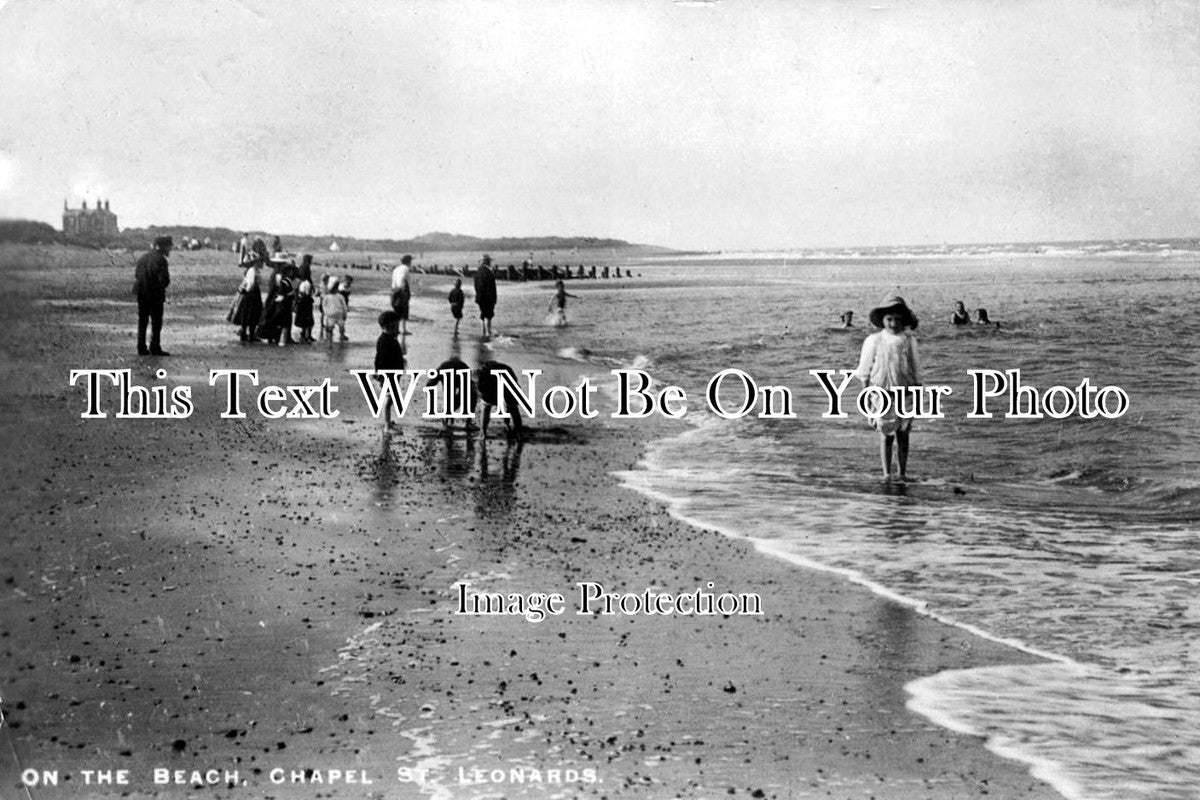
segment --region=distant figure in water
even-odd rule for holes
[[[910,333],[917,328],[918,320],[900,296],[890,296],[869,313],[871,325],[883,329],[868,336],[863,343],[859,363],[854,374],[864,386],[873,386],[888,390],[897,387],[919,386],[919,379],[915,337]],[[898,417],[894,401],[884,413],[871,418],[871,423],[880,435],[880,456],[885,480],[893,479],[892,456],[894,442],[900,481],[905,481],[909,449],[909,436],[912,420]],[[869,411],[877,413],[879,404],[875,403]]]
[[[568,297],[578,299],[575,295],[568,293],[565,289],[564,280],[558,279],[555,285],[555,295],[551,300],[549,309],[551,313],[549,321],[554,327],[566,327],[567,321],[565,313],[566,301]]]
[[[989,325],[994,324],[999,325],[999,323],[992,323],[989,318],[987,310],[983,308],[977,309],[978,324],[985,325]]]
[[[971,325],[971,319],[962,301],[956,301],[955,305],[955,309],[950,320],[954,326]],[[984,315],[986,318],[986,311]]]
[[[853,321],[854,311],[848,310],[841,315],[841,328],[845,329],[854,328]]]

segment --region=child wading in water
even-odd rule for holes
[[[910,333],[918,326],[918,320],[900,296],[890,296],[878,307],[871,311],[869,318],[872,325],[883,329],[868,336],[863,343],[860,359],[855,375],[864,386],[876,386],[888,391],[894,387],[919,386],[919,379],[915,337]],[[900,481],[905,480],[909,449],[909,436],[912,420],[898,418],[896,411],[896,403],[894,397],[886,412],[871,419],[871,424],[879,432],[881,460],[884,476],[889,480],[893,478],[892,457],[894,442]]]
[[[567,325],[565,310],[567,297],[578,299],[577,296],[566,292],[564,283],[562,279],[557,279],[555,286],[555,295],[552,299],[549,307],[550,315],[548,319],[548,323],[556,327],[563,327]]]

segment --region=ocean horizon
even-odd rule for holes
[[[910,707],[944,727],[984,737],[999,754],[1020,760],[1071,800],[1192,798],[1200,779],[1200,654],[1192,647],[1200,624],[1200,563],[1193,548],[1200,526],[1200,437],[1190,419],[1198,383],[1194,327],[1184,300],[1200,291],[1196,241],[1137,240],[1015,252],[971,245],[951,252],[879,251],[731,254],[644,259],[632,268],[643,277],[614,290],[595,285],[579,300],[581,327],[525,340],[604,367],[635,365],[701,399],[705,383],[721,369],[739,369],[763,385],[784,385],[795,394],[795,419],[720,419],[693,400],[686,432],[653,443],[636,469],[618,474],[624,484],[668,504],[676,517],[756,544],[758,549],[804,568],[827,570],[950,625],[1046,659],[1046,663],[932,675],[910,685]],[[886,484],[878,475],[877,437],[862,418],[821,419],[825,398],[810,369],[853,369],[873,305],[898,292],[917,313],[922,382],[950,385],[945,418],[914,423],[909,484]],[[1081,382],[1123,388],[1131,402],[1120,418],[968,419],[971,370],[1019,370],[1023,382],[1042,390]],[[988,310],[994,325],[953,326],[948,320],[956,300]],[[843,310],[853,310],[860,325],[847,331],[837,324]]]

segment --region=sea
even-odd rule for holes
[[[829,571],[970,633],[1045,657],[1045,662],[926,675],[908,686],[911,709],[947,728],[985,737],[992,751],[1023,762],[1067,798],[1126,800],[1200,797],[1200,330],[1195,304],[1200,298],[1200,239],[661,255],[627,264],[632,278],[589,284],[567,308],[573,324],[527,342],[600,368],[637,365],[659,385],[679,384],[689,395],[684,431],[651,444],[637,468],[619,475],[624,484],[663,501],[683,520],[753,542],[760,550],[804,568]],[[915,312],[922,383],[949,386],[940,417],[914,423],[907,483],[884,481],[877,436],[849,399],[846,418],[824,418],[828,397],[811,371],[854,369],[874,306],[898,293]],[[972,418],[974,371],[994,370],[1045,396],[1060,416],[1079,384],[1120,388],[1129,401],[1121,416],[1009,418],[1004,397],[987,401],[993,418]],[[749,382],[756,388],[783,387],[792,400],[792,418],[759,418],[760,404],[737,419]],[[993,325],[953,326],[949,320],[956,301],[987,311]],[[707,383],[722,370],[739,370],[720,384],[721,417],[705,401]],[[843,312],[854,311],[854,328],[839,327]]]

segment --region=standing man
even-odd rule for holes
[[[138,304],[138,355],[169,356],[161,348],[160,336],[163,323],[163,312],[167,288],[170,282],[167,257],[173,246],[173,239],[169,236],[161,236],[154,239],[153,248],[138,260],[135,270],[135,292]],[[151,331],[150,346],[146,347],[146,332],[149,323]]]
[[[393,270],[391,281],[391,305],[394,312],[398,315],[400,327],[400,336],[408,336],[407,325],[411,295],[411,289],[409,275],[411,266],[412,256],[407,254],[402,257],[400,265]]]
[[[496,279],[491,268],[491,256],[486,254],[482,258],[481,265],[474,277],[475,301],[479,307],[482,327],[482,335],[487,338],[492,338],[492,320],[497,299]]]

